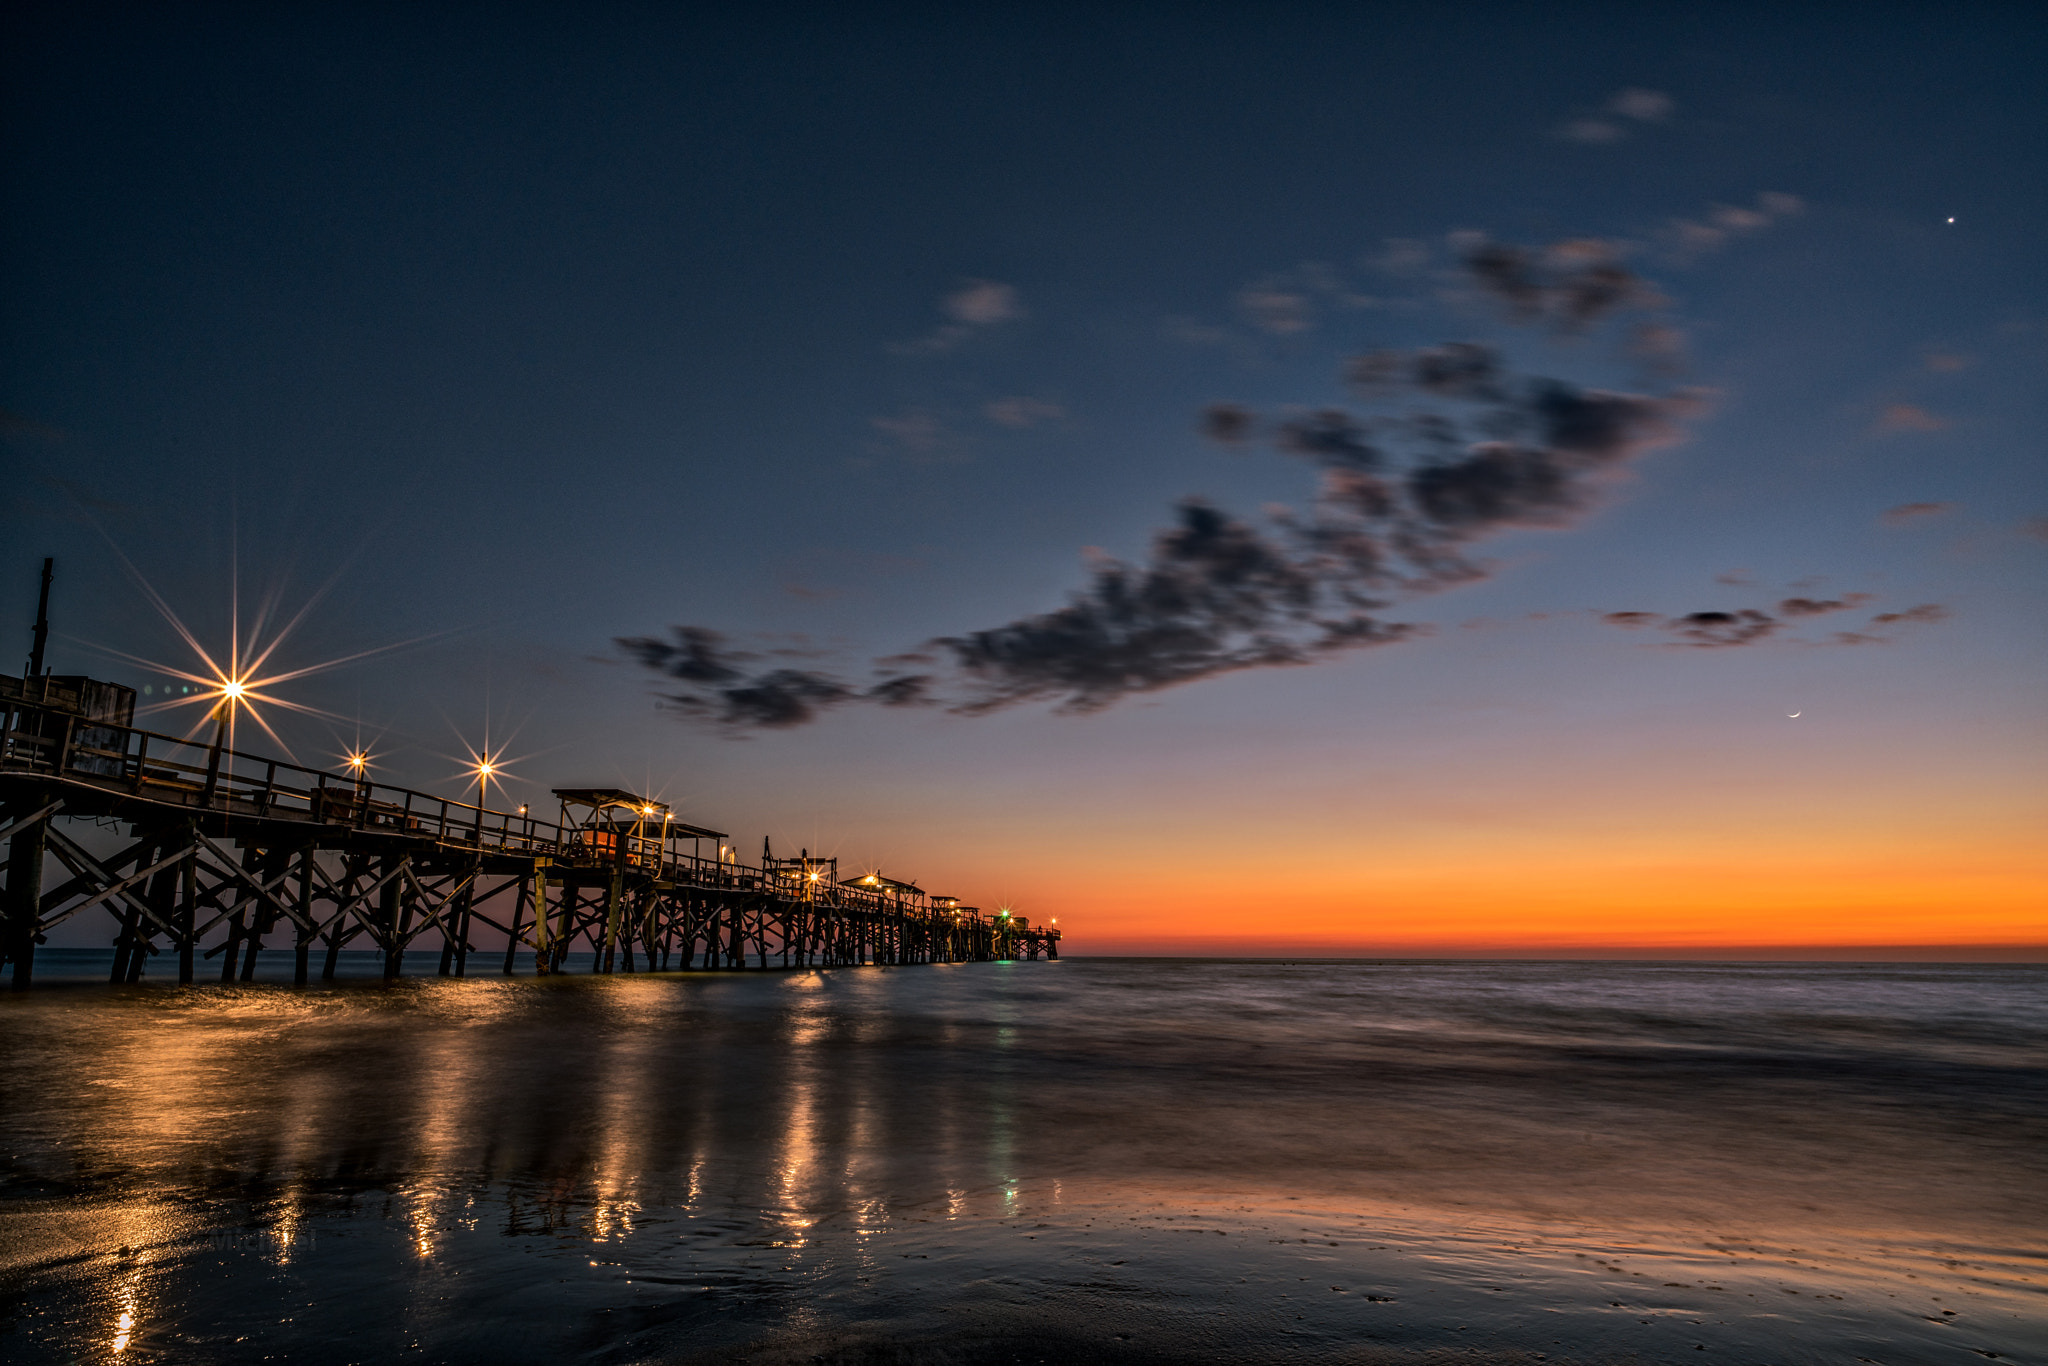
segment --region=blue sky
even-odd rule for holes
[[[174,663],[180,648],[120,565],[121,554],[201,633],[222,633],[233,562],[247,598],[278,586],[288,607],[339,575],[282,655],[301,663],[432,638],[302,683],[301,699],[364,724],[395,781],[445,785],[487,714],[531,783],[643,781],[687,800],[691,819],[963,880],[972,894],[1087,906],[1111,851],[1229,849],[1233,882],[1292,839],[1377,857],[1376,832],[1537,827],[1560,848],[1587,849],[1657,792],[1689,812],[1702,783],[1782,824],[1777,800],[1891,802],[1841,848],[1939,826],[1960,792],[2039,802],[2043,567],[2042,21],[2024,6],[1722,7],[1687,16],[1619,6],[1044,6],[1000,9],[292,8],[18,7],[7,20],[4,248],[5,574],[25,639],[37,559],[59,557],[59,669],[149,681],[88,644]],[[1474,234],[1531,247],[1596,238],[1666,298],[1706,410],[1563,529],[1508,531],[1476,547],[1490,575],[1386,613],[1436,632],[1303,668],[1238,672],[1066,717],[1038,702],[982,718],[861,706],[744,739],[654,709],[657,683],[612,642],[694,624],[802,667],[867,678],[871,658],[1055,609],[1085,582],[1084,548],[1139,562],[1177,499],[1199,494],[1244,517],[1312,496],[1312,471],[1261,442],[1230,449],[1200,436],[1204,405],[1240,402],[1268,419],[1347,401],[1341,367],[1361,351],[1493,338],[1525,372],[1620,388],[1636,382],[1606,333],[1569,340],[1509,324],[1460,271]],[[1856,593],[1869,601],[1735,649],[1685,649],[1668,630],[1603,625],[1601,614],[1757,610]],[[1946,616],[1892,626],[1888,645],[1824,645],[1838,628],[1927,604]],[[338,728],[303,722],[285,736],[309,760],[330,755]]]

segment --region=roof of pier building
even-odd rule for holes
[[[875,873],[840,880],[839,885],[880,892],[886,892],[902,895],[925,895],[914,883],[900,881]]]
[[[553,795],[565,803],[590,807],[600,811],[626,809],[641,817],[650,817],[658,813],[664,817],[666,831],[670,837],[725,839],[728,833],[695,826],[675,819],[668,804],[615,787],[611,788],[575,788],[553,789]]]

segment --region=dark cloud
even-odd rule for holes
[[[1277,442],[1281,449],[1314,460],[1331,468],[1351,468],[1362,472],[1378,469],[1386,458],[1369,440],[1367,427],[1351,414],[1341,409],[1325,409],[1300,417],[1288,419],[1280,425]]]
[[[1461,535],[1475,528],[1512,522],[1542,523],[1575,506],[1576,491],[1567,472],[1548,452],[1490,443],[1460,461],[1418,469],[1409,476],[1409,494],[1432,523]]]
[[[1543,442],[1563,458],[1603,463],[1624,459],[1676,438],[1675,421],[1696,414],[1702,405],[1694,394],[1660,397],[1579,389],[1553,380],[1536,383],[1530,398],[1530,410],[1540,424]]]
[[[934,699],[930,695],[933,678],[928,675],[900,675],[888,679],[866,690],[864,697],[887,706],[905,706],[930,704]]]
[[[1633,302],[1638,281],[1633,273],[1610,261],[1595,261],[1578,267],[1553,289],[1553,299],[1559,319],[1564,326],[1574,329],[1587,326]]]
[[[1599,239],[1568,239],[1540,250],[1484,240],[1468,248],[1463,261],[1474,283],[1519,323],[1544,323],[1563,333],[1580,331],[1616,312],[1657,303],[1656,293],[1620,262],[1620,248]]]
[[[1545,290],[1536,275],[1530,253],[1525,249],[1504,244],[1487,243],[1476,247],[1467,254],[1465,263],[1473,278],[1487,293],[1506,306],[1520,320],[1533,320],[1541,310],[1545,297]]]
[[[1922,604],[1901,612],[1879,614],[1872,617],[1872,624],[1879,625],[1898,623],[1932,623],[1944,620],[1949,616],[1948,608],[1938,604]]]
[[[1228,445],[1241,444],[1251,439],[1256,429],[1256,415],[1249,409],[1234,403],[1213,403],[1201,410],[1199,425],[1202,434],[1209,439]]]
[[[1605,612],[1600,619],[1607,624],[1631,630],[1654,626],[1678,637],[1677,643],[1690,647],[1723,648],[1750,645],[1771,638],[1792,621],[1853,609],[1871,598],[1867,593],[1850,593],[1838,599],[1787,598],[1778,604],[1778,617],[1757,609],[1713,610],[1668,617],[1645,611]],[[1939,622],[1950,614],[1940,604],[1924,604],[1899,612],[1874,614],[1868,624],[1871,628]],[[1826,643],[1808,640],[1804,643],[1867,644],[1890,643],[1891,636],[1852,631],[1835,633]]]
[[[673,642],[651,637],[620,638],[616,643],[632,659],[669,677],[693,683],[714,684],[735,680],[742,676],[734,661],[748,656],[735,656],[726,650],[723,634],[705,628],[678,626],[672,628]]]
[[[1794,618],[1819,615],[1851,609],[1870,598],[1868,594],[1850,594],[1842,599],[1815,599],[1803,597],[1788,598],[1780,602],[1778,608],[1781,615]]]
[[[1489,529],[1510,525],[1555,526],[1584,508],[1595,488],[1589,474],[1674,438],[1677,419],[1694,411],[1690,399],[1590,391],[1553,381],[1540,381],[1531,386],[1519,407],[1496,408],[1491,425],[1524,425],[1536,439],[1533,443],[1481,442],[1470,445],[1459,459],[1422,465],[1408,474],[1408,495],[1423,517],[1445,536],[1461,539]]]
[[[1306,664],[1340,652],[1408,639],[1424,629],[1383,618],[1394,600],[1482,578],[1489,569],[1471,556],[1475,543],[1513,527],[1568,527],[1597,505],[1602,487],[1646,451],[1676,439],[1700,403],[1690,392],[1627,393],[1514,374],[1494,347],[1463,340],[1410,351],[1379,350],[1350,361],[1343,375],[1362,403],[1289,414],[1269,423],[1241,404],[1219,403],[1202,410],[1199,428],[1211,439],[1239,446],[1266,432],[1278,450],[1315,468],[1318,484],[1307,508],[1273,510],[1257,525],[1197,498],[1184,499],[1139,564],[1098,555],[1083,586],[1060,608],[927,643],[916,656],[882,661],[883,681],[865,688],[819,672],[781,668],[754,674],[712,633],[686,628],[670,639],[620,642],[639,662],[687,685],[676,700],[689,710],[738,728],[790,726],[847,702],[939,706],[967,715],[1037,700],[1072,713],[1098,710],[1124,698],[1242,669]],[[1601,242],[1574,241],[1536,250],[1481,242],[1466,257],[1470,276],[1521,320],[1569,332],[1656,297]],[[1666,625],[1694,644],[1741,644],[1777,627],[1763,614],[1701,614]]]
[[[1305,663],[1325,653],[1401,639],[1415,628],[1378,622],[1336,592],[1312,564],[1259,531],[1196,499],[1181,503],[1177,524],[1157,536],[1149,562],[1141,567],[1106,560],[1095,567],[1090,584],[1063,608],[992,629],[936,642],[951,653],[966,689],[955,709],[972,714],[1031,699],[1054,699],[1064,711],[1093,711],[1126,696],[1247,667]]]
[[[761,657],[753,653],[730,649],[721,633],[695,627],[673,627],[671,640],[649,637],[620,638],[616,643],[630,658],[685,686],[687,690],[663,695],[680,710],[736,729],[793,727],[815,719],[821,709],[854,699],[855,691],[824,672],[777,667],[749,676],[746,668]]]
[[[1767,637],[1779,629],[1780,623],[1766,614],[1755,610],[1741,610],[1736,612],[1702,611],[1671,619],[1663,625],[1689,645],[1704,648],[1717,648],[1747,645]]]
[[[1417,351],[1408,359],[1408,369],[1413,386],[1426,393],[1445,398],[1499,401],[1502,396],[1503,366],[1498,352],[1492,347],[1475,343],[1449,343]],[[1348,373],[1355,375],[1363,372],[1367,363],[1365,357],[1351,364]],[[1399,353],[1380,352],[1380,356],[1391,356],[1397,364],[1402,358]]]
[[[850,700],[856,695],[842,682],[826,674],[808,670],[776,669],[756,677],[741,686],[717,690],[720,701],[713,718],[722,724],[736,728],[789,728],[814,720],[822,709]],[[696,700],[686,696],[669,699],[687,707]]]

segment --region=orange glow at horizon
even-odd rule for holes
[[[1086,836],[1015,883],[1017,901],[1057,910],[1071,953],[1241,952],[1248,954],[1379,952],[1560,953],[1577,948],[1708,954],[1718,946],[1813,948],[1896,945],[2019,948],[2048,959],[2048,848],[2038,839],[2034,803],[1987,791],[1932,816],[1872,802],[1839,801],[1827,815],[1787,821],[1773,808],[1730,812],[1707,803],[1644,814],[1597,798],[1507,820],[1398,820],[1348,834],[1302,811],[1265,811],[1225,843],[1165,828],[1150,839]],[[1022,849],[984,852],[986,862],[1024,863]],[[1300,852],[1273,837],[1288,826]]]
[[[2017,871],[1926,864],[1909,875],[1881,868],[1753,866],[1730,870],[1675,863],[1662,867],[1388,869],[1342,881],[1270,875],[1200,881],[1161,878],[1144,886],[1095,885],[1062,907],[1074,944],[1203,941],[1288,949],[1423,946],[1539,951],[1584,947],[1692,950],[1724,945],[1758,946],[2039,944],[2048,951],[2048,920],[2042,912],[2042,877]]]

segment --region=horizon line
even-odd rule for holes
[[[1203,959],[1250,961],[1625,961],[1766,962],[2048,963],[2048,943],[1942,944],[1875,944],[1843,945],[1770,945],[1736,944],[1684,948],[1618,945],[1575,946],[1571,948],[1411,946],[1381,948],[1317,947],[1294,951],[1245,952],[1222,945],[1190,945],[1180,950],[1156,948],[1145,950],[1067,950],[1062,958]]]

